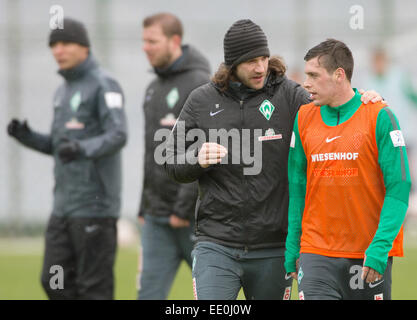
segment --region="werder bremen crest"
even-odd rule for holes
[[[259,110],[264,116],[267,120],[271,120],[270,119],[275,108],[269,100],[264,100],[260,106]]]
[[[179,93],[177,88],[173,88],[168,94],[166,97],[166,100],[168,107],[172,109],[178,101],[179,99]]]
[[[80,104],[81,104],[81,95],[80,91],[77,91],[72,97],[70,101],[70,105],[72,110],[74,113],[77,112],[78,109]]]

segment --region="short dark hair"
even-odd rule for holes
[[[164,35],[168,37],[172,37],[174,35],[178,35],[181,39],[183,36],[183,27],[181,22],[179,18],[174,15],[170,13],[159,13],[146,17],[143,21],[143,28],[149,27],[155,24],[161,25]]]
[[[338,68],[344,69],[347,78],[350,83],[352,77],[354,65],[354,61],[352,53],[345,43],[338,40],[332,39],[328,39],[322,42],[308,51],[304,58],[305,61],[308,61],[316,57],[318,57],[319,64],[325,68],[328,73],[332,73]]]

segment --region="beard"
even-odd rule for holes
[[[266,72],[265,74],[256,74],[244,77],[241,76],[240,78],[240,82],[244,84],[246,86],[255,90],[257,90],[261,89],[264,85],[267,76]],[[262,77],[262,81],[260,82],[256,81],[255,83],[254,78],[255,77]]]
[[[164,69],[168,67],[172,62],[172,60],[173,54],[167,50],[167,51],[156,60],[153,66],[154,67],[160,69]]]

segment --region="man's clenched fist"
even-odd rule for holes
[[[206,168],[214,164],[220,163],[223,157],[227,156],[227,149],[223,146],[219,144],[215,143],[204,143],[198,154],[198,162],[202,168]]]

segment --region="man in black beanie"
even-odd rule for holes
[[[87,31],[84,25],[80,22],[76,20],[69,18],[64,18],[64,23],[62,28],[57,28],[52,30],[49,37],[49,45],[50,47],[56,43],[60,41],[70,43],[77,43],[85,47],[90,48],[90,42],[88,36]]]
[[[225,64],[233,68],[245,61],[251,60],[253,58],[265,56],[266,57],[270,56],[267,39],[261,28],[250,20],[239,20],[233,24],[233,25],[227,32],[224,39],[224,54]]]
[[[97,65],[90,51],[90,44],[86,30],[82,23],[67,17],[64,21],[64,28],[52,30],[49,39],[49,45],[59,68],[58,73],[64,78],[64,82],[56,91],[53,99],[54,117],[50,133],[42,134],[31,129],[27,123],[14,119],[10,122],[7,129],[9,134],[25,146],[54,157],[55,163],[54,173],[55,179],[53,210],[46,230],[45,251],[41,281],[49,299],[114,299],[114,284],[113,269],[117,244],[116,224],[120,209],[121,175],[121,150],[127,139],[127,133],[123,93],[117,81],[110,77]]]
[[[286,67],[279,57],[270,57],[267,39],[261,28],[249,19],[236,21],[227,32],[224,38],[224,60],[210,83],[202,86],[192,92],[185,103],[167,146],[167,158],[166,170],[173,179],[183,183],[199,180],[199,198],[197,203],[195,232],[197,239],[193,252],[193,286],[196,299],[235,299],[242,287],[247,299],[291,299],[292,276],[286,274],[284,267],[284,254],[287,231],[288,199],[287,163],[294,119],[300,106],[309,102],[309,95],[305,89],[285,76]],[[188,133],[197,129],[203,132],[199,135],[211,138],[213,129],[224,132],[207,141],[188,141]],[[185,149],[178,147],[181,131],[185,131]],[[252,155],[253,165],[245,160],[245,155]],[[176,159],[188,159],[184,164]]]

